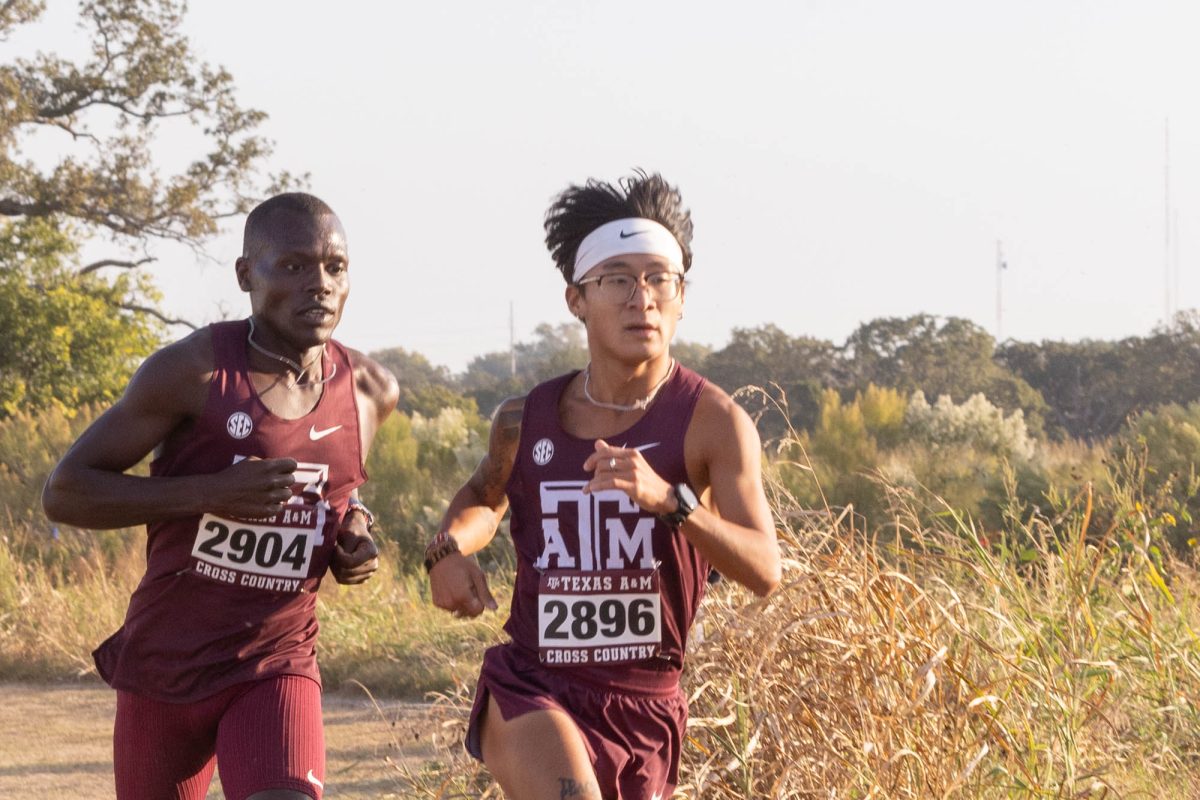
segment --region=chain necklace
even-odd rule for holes
[[[311,360],[307,364],[303,365],[294,360],[266,349],[254,340],[255,324],[253,315],[249,319],[249,330],[247,336],[247,343],[255,350],[268,357],[283,363],[296,373],[296,379],[288,384],[289,390],[299,384],[300,380],[314,364],[318,363],[325,353],[325,346],[323,345],[320,352]],[[337,364],[332,362],[330,374],[320,380],[310,381],[310,385],[322,385],[329,382],[336,374]]]
[[[590,377],[590,361],[584,372],[584,378],[583,393],[588,402],[597,407],[618,411],[640,411],[646,409],[653,400],[657,393],[673,373],[676,363],[673,358],[670,365],[663,377],[651,390],[647,396],[628,405],[609,403],[596,400],[589,391]]]

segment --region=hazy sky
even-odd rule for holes
[[[678,336],[720,347],[732,328],[774,323],[789,332],[842,341],[862,320],[923,312],[967,317],[995,332],[996,242],[1001,239],[1009,266],[1003,277],[1004,335],[1024,340],[1110,338],[1147,333],[1164,315],[1164,120],[1170,119],[1172,200],[1178,220],[1179,308],[1200,305],[1200,6],[1192,2],[854,2],[565,2],[338,3],[205,0],[193,3],[186,26],[201,56],[232,71],[243,103],[270,113],[264,132],[278,143],[271,168],[311,173],[311,189],[338,210],[349,235],[353,289],[338,338],[364,351],[400,345],[460,370],[473,355],[508,347],[509,300],[515,304],[517,337],[526,339],[537,322],[567,322],[562,283],[542,245],[542,214],[555,192],[591,176],[614,180],[637,166],[659,171],[680,187],[697,225],[687,311]],[[196,264],[190,253],[158,248],[165,261],[154,270],[169,310],[200,321],[245,313],[231,270],[241,242],[236,230],[211,244],[218,265]],[[61,50],[73,3],[55,0],[50,18],[9,46]]]

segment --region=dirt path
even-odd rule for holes
[[[84,800],[110,800],[114,795],[112,779],[111,733],[115,696],[109,688],[97,685],[48,686],[21,684],[0,684],[0,798],[29,797],[57,797]],[[381,701],[378,710],[364,695],[335,694],[324,697],[327,749],[326,798],[400,798],[395,761],[416,765],[434,755],[430,742],[431,724],[428,710],[420,704]],[[208,798],[222,798],[217,781]]]

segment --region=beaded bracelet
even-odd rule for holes
[[[451,554],[460,552],[458,542],[445,531],[441,531],[429,542],[425,550],[424,567],[427,573],[440,561]]]
[[[351,496],[348,501],[347,514],[354,511],[361,512],[364,516],[367,526],[368,532],[372,531],[375,525],[375,518],[373,514],[365,504],[361,502],[358,498]]]

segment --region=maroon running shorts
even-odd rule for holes
[[[505,721],[538,710],[560,710],[570,715],[582,733],[601,790],[607,794],[615,786],[620,800],[647,800],[670,797],[678,781],[678,767],[687,717],[687,701],[678,685],[654,693],[638,694],[619,692],[581,681],[540,665],[535,657],[510,643],[492,647],[486,652],[470,717],[466,746],[472,756],[482,761],[480,738],[482,717],[489,695],[494,698]]]
[[[266,789],[291,789],[318,799],[322,796],[325,764],[320,685],[311,678],[285,675],[232,686],[212,696],[193,703],[178,704],[158,701],[130,692],[118,691],[114,743],[114,767],[118,800],[204,800],[215,769],[218,765],[226,800],[240,800]]]

